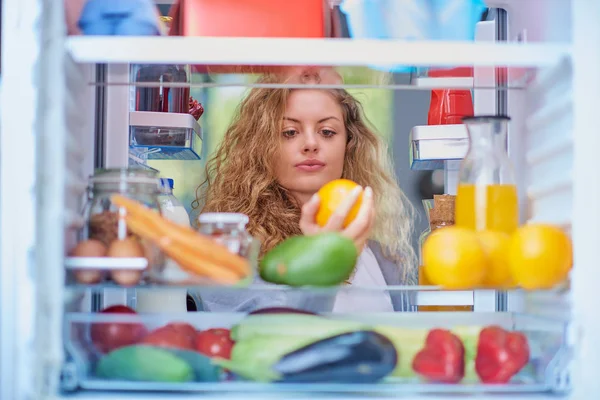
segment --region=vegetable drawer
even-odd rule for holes
[[[517,393],[565,392],[570,390],[567,367],[570,361],[570,352],[565,342],[566,325],[556,321],[509,313],[391,313],[348,315],[293,313],[286,311],[260,314],[200,312],[166,316],[161,314],[66,313],[64,335],[67,357],[62,377],[64,391],[87,390],[198,392],[275,392],[362,393],[383,394],[400,393]],[[457,379],[439,376],[439,371],[449,369],[437,361],[453,359],[444,343],[434,341],[445,335],[453,335],[465,350],[456,367]],[[525,339],[527,350],[517,346],[517,352],[510,352],[513,336]],[[443,335],[432,341],[432,328],[442,328]],[[496,332],[489,336],[491,325]],[[520,359],[525,362],[515,368]]]

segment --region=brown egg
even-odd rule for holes
[[[144,250],[142,246],[139,241],[133,238],[127,238],[122,240],[114,240],[110,245],[107,252],[107,256],[110,257],[126,258],[129,257],[144,257]]]
[[[90,240],[85,240],[78,243],[71,253],[72,257],[102,257],[106,256],[107,252],[107,248],[101,241],[93,239],[88,239]]]
[[[121,240],[115,240],[109,245],[107,256],[110,257],[122,258],[133,257],[144,257],[145,255],[144,248],[137,239],[131,237]],[[142,276],[142,270],[113,270],[111,273],[111,278],[117,283],[124,286],[132,286],[138,284]]]
[[[74,276],[77,282],[84,284],[95,284],[101,282],[103,277],[103,272],[99,270],[92,270],[85,269],[79,270],[74,271]]]
[[[93,239],[90,239],[79,242],[71,252],[71,256],[76,257],[104,257],[107,252],[107,248],[101,241]],[[74,276],[77,282],[84,284],[95,284],[101,282],[104,274],[99,270],[82,269],[74,271]]]
[[[123,286],[133,286],[139,283],[141,279],[142,275],[142,270],[111,270],[111,278],[117,283]]]

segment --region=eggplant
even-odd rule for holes
[[[362,330],[342,334],[327,338],[310,344],[285,355],[272,366],[272,370],[279,375],[278,383],[373,383],[377,382],[392,372],[396,366],[398,355],[396,350],[391,341],[381,334],[372,331]]]
[[[248,314],[250,315],[273,314],[295,314],[314,315],[318,315],[310,311],[286,307],[265,307],[267,308],[258,309],[253,311]]]

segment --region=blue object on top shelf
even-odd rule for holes
[[[78,23],[79,27],[85,35],[132,36],[153,36],[160,35],[160,29],[158,23],[158,16],[153,0],[88,0],[85,5]]]
[[[481,20],[482,15],[486,8],[484,0],[343,0],[339,8],[346,14],[349,32],[352,38],[369,39],[431,40],[447,40],[470,41],[474,40],[476,23]],[[398,65],[394,66],[386,66],[378,65],[372,67],[394,72],[414,72],[414,67]]]
[[[174,180],[171,178],[160,178],[161,184],[163,187],[167,187],[172,190],[174,189]]]

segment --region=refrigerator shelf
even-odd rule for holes
[[[497,325],[524,333],[528,338],[531,356],[529,364],[516,375],[509,384],[501,385],[479,384],[475,375],[471,375],[467,382],[459,384],[434,384],[424,382],[415,377],[396,378],[391,376],[375,384],[310,383],[302,384],[260,383],[239,380],[229,374],[221,374],[217,380],[208,382],[194,381],[182,383],[138,382],[104,379],[95,375],[95,367],[102,355],[90,333],[95,324],[142,324],[149,331],[173,322],[185,322],[200,330],[217,327],[230,328],[247,317],[243,313],[204,313],[200,312],[175,315],[153,314],[141,314],[135,315],[113,314],[67,313],[65,317],[64,341],[69,358],[63,373],[63,389],[70,391],[82,390],[91,391],[149,392],[159,391],[177,393],[202,392],[206,394],[229,393],[295,393],[371,395],[383,396],[396,394],[446,394],[457,395],[484,394],[567,393],[570,389],[568,367],[571,360],[571,352],[566,343],[567,324],[556,321],[521,314],[507,313],[455,313],[451,319],[446,313],[400,313],[380,315],[335,314],[331,318],[350,320],[378,327],[421,329],[441,328],[452,329],[457,328],[477,334],[479,328],[488,325]]]
[[[247,286],[195,285],[163,285],[150,283],[128,286],[127,290],[146,291],[155,291],[179,289],[186,289],[195,300],[199,308],[208,311],[221,311],[235,308],[233,304],[238,304],[236,310],[249,312],[266,307],[291,307],[311,312],[322,313],[331,312],[336,294],[347,294],[367,300],[388,295],[395,311],[416,311],[419,306],[439,306],[478,307],[477,299],[494,299],[491,303],[487,302],[474,311],[495,311],[495,299],[498,291],[490,289],[462,290],[444,290],[435,286],[400,286],[372,287],[355,285],[319,288],[313,287],[294,287],[256,283]],[[564,299],[565,285],[560,285],[553,289],[532,291],[513,289],[505,292],[515,301],[525,301],[527,305],[536,309],[544,308],[546,304],[565,303]],[[90,285],[75,283],[67,284],[66,291],[74,297],[88,293],[102,294],[107,289],[121,289],[125,288],[111,281],[98,284]],[[227,304],[221,305],[212,299],[231,299]],[[372,312],[368,307],[357,313],[367,313]]]

